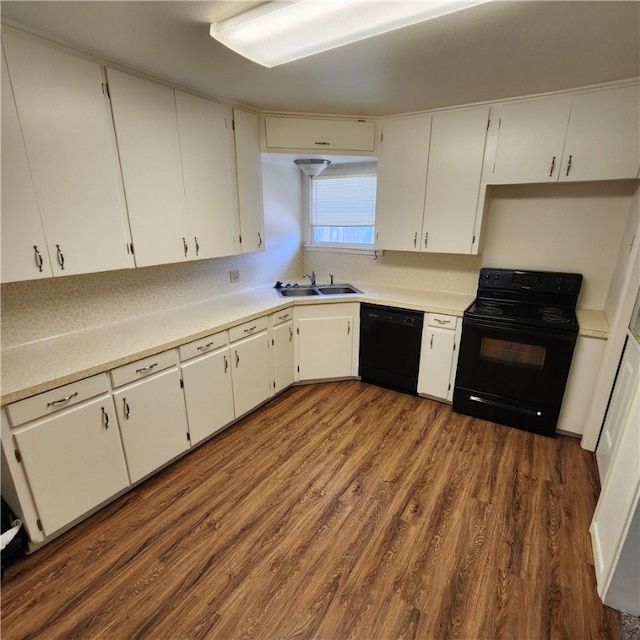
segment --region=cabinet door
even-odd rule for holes
[[[192,257],[201,259],[232,255],[240,252],[238,234],[239,228],[237,189],[231,107],[176,90],[175,93],[187,215]]]
[[[183,261],[193,256],[194,246],[188,232],[174,93],[174,89],[107,68],[111,101],[134,247],[135,260],[138,267]]]
[[[273,332],[273,345],[274,387],[274,392],[279,392],[291,385],[294,381],[294,352],[293,329],[293,321],[288,321],[274,327]]]
[[[123,388],[114,393],[116,407],[129,474],[132,482],[139,480],[188,449],[189,445],[184,399],[180,383],[180,373],[174,368]]]
[[[242,416],[270,397],[271,393],[270,379],[271,380],[268,343],[268,335],[265,331],[234,343],[230,346],[235,412],[237,417]]]
[[[560,176],[560,181],[580,181],[631,178],[637,178],[640,162],[639,101],[638,86],[633,86],[575,95],[573,99]]]
[[[130,485],[112,399],[106,395],[45,419],[17,434],[15,438],[22,456],[24,467],[45,535],[48,536]]]
[[[7,70],[4,55],[2,61],[2,103],[1,116],[2,124],[1,135],[2,143],[1,148],[2,158],[1,162],[2,178],[1,201],[2,218],[1,222],[2,262],[1,276],[3,282],[9,282],[49,277],[53,276],[35,192]]]
[[[430,252],[469,254],[473,252],[475,223],[489,114],[489,107],[437,114],[432,119],[423,229],[423,250]]]
[[[128,251],[129,236],[126,226],[126,212],[108,99],[103,92],[101,69],[97,64],[37,43],[20,36],[6,34],[3,39],[9,72],[29,163],[55,275],[69,275],[126,268],[133,266]]]
[[[182,365],[182,374],[188,422],[192,445],[201,441],[220,430],[234,420],[233,392],[229,354],[228,348],[224,348],[207,355],[196,358]]]
[[[456,331],[436,329],[428,329],[423,336],[417,389],[419,394],[423,394],[444,400],[448,398]]]
[[[533,100],[506,104],[496,110],[499,114],[499,126],[496,153],[492,172],[485,178],[488,184],[557,182],[559,173],[571,104],[571,97],[559,97]]]
[[[264,222],[262,184],[262,163],[261,159],[258,116],[238,109],[233,109],[234,125],[239,210],[240,214],[241,244],[243,253],[264,250]]]
[[[630,406],[634,393],[637,394],[640,377],[640,347],[632,338],[628,338],[627,344],[623,353],[614,388],[596,451],[596,458],[602,487],[610,470],[613,453],[620,436],[622,426]]]
[[[378,163],[376,217],[376,246],[382,249],[412,251],[420,251],[423,244],[422,229],[429,148],[431,121],[431,116],[420,116],[405,119],[391,120],[384,123]]]
[[[337,316],[321,318],[302,318],[297,321],[298,359],[298,366],[299,380],[310,380],[346,377],[355,375],[353,357],[354,316]]]

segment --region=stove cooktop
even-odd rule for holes
[[[497,322],[508,321],[528,326],[533,326],[571,330],[577,330],[578,326],[575,309],[548,305],[541,305],[523,302],[517,302],[489,299],[477,298],[465,312],[465,317],[493,320]]]

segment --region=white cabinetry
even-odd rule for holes
[[[235,419],[230,359],[227,332],[221,332],[184,345],[179,350],[186,408],[191,442],[192,446],[218,432]]]
[[[3,41],[11,84],[3,82],[3,93],[13,91],[17,112],[54,275],[69,275],[126,268],[134,265],[128,252],[129,238],[126,222],[126,212],[108,99],[103,93],[103,78],[99,65],[16,34],[4,34]],[[12,219],[11,226],[29,224],[27,220],[16,223],[17,210],[5,211],[5,204],[16,204],[15,190],[22,186],[31,191],[23,167],[14,169],[21,173],[19,184],[12,184],[9,188],[13,194],[8,202],[3,198],[3,218]],[[42,235],[27,246],[28,260],[34,260],[34,246],[41,247]],[[12,154],[16,157],[16,138],[10,140]],[[31,194],[21,194],[20,198],[26,198],[33,205]],[[14,239],[3,239],[3,248]],[[47,252],[39,249],[45,262]],[[18,279],[25,275],[18,267]],[[18,244],[24,231],[15,237]],[[3,112],[6,103],[3,95]]]
[[[292,384],[295,380],[294,369],[293,311],[291,307],[272,314],[272,321],[273,325],[271,342],[272,346],[272,353],[274,377],[273,388],[274,393],[278,393]]]
[[[50,535],[102,503],[130,484],[112,400],[109,394],[106,374],[102,374],[10,405],[7,409],[17,450],[16,455],[21,461],[38,515],[39,526],[45,536]]]
[[[375,150],[375,125],[373,121],[362,119],[351,119],[347,120],[333,119],[319,119],[285,116],[266,116],[265,121],[265,140],[267,149],[288,150],[307,150],[332,151],[371,152]]]
[[[484,154],[489,108],[483,107],[387,121],[384,125],[378,169],[378,186],[376,220],[377,246],[384,249],[470,254],[477,253],[479,225],[475,223]]]
[[[252,410],[271,396],[271,386],[272,376],[270,368],[269,338],[268,333],[269,321],[268,317],[262,317],[229,329],[230,351],[232,371],[234,403],[236,417],[240,417]]]
[[[638,177],[639,163],[639,105],[637,85],[574,94],[520,101],[492,107],[492,135],[497,138],[495,156],[492,163],[487,163],[487,171],[482,180],[489,184],[499,184],[618,179]]]
[[[113,393],[131,482],[136,482],[151,473],[189,448],[189,435],[186,417],[184,397],[182,392],[180,373],[177,367],[178,358],[175,349],[122,366],[111,371],[112,386],[120,389]]]
[[[325,305],[311,305],[294,308],[297,370],[296,379],[302,381],[351,377],[357,376],[359,336],[359,305],[355,303],[336,303]]]
[[[241,245],[243,253],[259,251],[263,251],[265,247],[264,234],[264,220],[262,182],[262,164],[260,146],[259,120],[257,115],[238,109],[233,109],[236,158],[236,165],[241,233]]]
[[[457,365],[457,347],[460,341],[461,327],[457,317],[434,313],[430,313],[425,315],[427,321],[423,332],[417,390],[419,394],[443,400],[451,401]]]

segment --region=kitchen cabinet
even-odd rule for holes
[[[264,121],[265,129],[265,141],[267,150],[304,150],[327,151],[373,152],[375,148],[375,124],[372,120],[358,119],[328,119],[298,117],[279,115],[265,117]]]
[[[479,225],[475,222],[483,163],[489,108],[482,107],[386,121],[384,125],[378,168],[378,184],[376,218],[377,246],[382,249],[465,254],[478,253]]]
[[[2,179],[1,202],[2,215],[1,236],[2,245],[1,270],[2,282],[9,282],[49,277],[53,275],[37,200],[27,157],[17,112],[3,54],[2,59],[2,97],[1,120],[2,157],[1,161]]]
[[[233,392],[227,332],[221,332],[181,346],[179,351],[185,400],[191,445],[195,445],[221,430],[233,421],[235,416],[234,411]]]
[[[13,427],[12,431],[16,446],[16,456],[24,470],[38,517],[37,525],[45,536],[51,535],[127,487],[129,480],[112,399],[109,394],[106,374],[102,374],[10,405],[7,409]]]
[[[495,156],[482,179],[489,184],[499,184],[584,181],[637,178],[640,165],[639,154],[639,106],[637,85],[515,102],[492,107],[491,114],[492,126],[491,135],[496,137]]]
[[[117,389],[113,394],[128,469],[131,482],[136,482],[187,450],[189,446],[189,434],[180,374],[177,367],[178,359],[175,349],[119,367],[110,372],[113,387]]]
[[[272,314],[272,321],[273,325],[271,342],[272,348],[273,370],[274,374],[273,389],[274,393],[279,393],[293,383],[295,379],[294,370],[294,351],[293,308],[288,308]]]
[[[590,407],[590,402],[594,392],[598,373],[600,369],[606,345],[607,340],[585,336],[578,336],[573,356],[557,426],[557,430],[576,435],[582,435]]]
[[[325,305],[309,305],[294,308],[295,340],[294,350],[297,365],[296,370],[296,380],[303,381],[340,378],[357,376],[359,336],[359,303],[342,303]]]
[[[269,398],[272,393],[271,382],[273,377],[271,372],[268,329],[269,319],[265,316],[229,329],[230,350],[235,414],[238,418],[247,413]]]
[[[9,107],[8,119],[16,125],[10,95],[12,90],[32,182],[27,178],[24,159],[16,133],[9,137],[10,162],[21,163],[6,169],[5,177],[10,179],[14,174],[18,182],[10,184],[8,197],[3,195],[3,226],[12,233],[19,227],[15,239],[9,237],[2,245],[12,244],[11,256],[20,251],[24,236],[36,237],[27,247],[29,261],[41,262],[35,248],[41,255],[44,270],[49,255],[53,275],[60,276],[127,268],[133,266],[122,186],[108,99],[103,91],[103,78],[100,66],[83,58],[71,55],[22,35],[6,33],[3,39],[10,83],[4,83],[3,109]],[[44,234],[44,239],[35,220],[34,192]],[[12,207],[26,204],[27,218],[18,218],[19,214]],[[27,275],[21,266],[15,265],[16,279],[23,279]],[[30,236],[25,226],[37,232],[37,236]],[[33,277],[41,276],[39,269]],[[12,278],[11,271],[5,277]]]
[[[263,201],[262,184],[262,163],[260,147],[259,121],[257,115],[238,109],[233,109],[237,178],[241,236],[241,247],[243,253],[265,250]]]
[[[456,317],[442,314],[427,313],[421,348],[417,391],[419,395],[424,395],[441,400],[452,401],[454,384],[457,365],[457,347],[460,341],[461,325]]]

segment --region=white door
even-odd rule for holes
[[[427,395],[444,400],[448,398],[455,339],[456,335],[455,331],[439,329],[429,329],[424,332],[422,340],[420,363],[417,389],[418,393]]]
[[[327,379],[354,376],[353,350],[354,316],[338,316],[321,318],[302,318],[298,320],[296,330],[298,342],[298,364],[299,380]]]
[[[40,421],[32,427],[16,434],[15,438],[22,456],[24,467],[44,532],[48,536],[130,485],[112,399],[106,395]]]
[[[562,96],[506,104],[494,110],[499,116],[498,138],[493,170],[485,177],[488,184],[502,184],[548,182],[557,182],[561,163],[571,104],[571,97]]]
[[[581,181],[632,178],[637,178],[640,164],[640,143],[639,116],[640,100],[637,86],[633,86],[575,95],[573,99],[560,176],[560,181]]]
[[[294,351],[293,328],[293,321],[291,320],[273,328],[274,388],[275,393],[279,392],[291,385],[294,381]]]
[[[107,68],[111,101],[134,247],[135,260],[137,267],[186,261],[195,255],[195,247],[188,230],[174,94],[174,89]]]
[[[133,265],[128,249],[129,238],[126,222],[126,211],[116,150],[108,97],[103,91],[103,79],[99,65],[82,58],[67,54],[17,35],[5,34],[3,40],[11,82],[53,268],[54,275],[67,275],[127,268]]]
[[[230,346],[235,412],[236,416],[240,417],[254,408],[270,397],[271,393],[271,379],[268,342],[268,333],[264,331],[245,339],[235,342]]]
[[[176,90],[175,94],[189,234],[193,252],[192,257],[201,259],[232,255],[240,252],[239,237],[239,219],[232,119],[232,109],[228,106]]]
[[[489,114],[489,107],[433,115],[432,122],[422,238],[422,250],[430,252],[469,254],[473,252],[475,223]]]
[[[1,225],[2,257],[1,277],[3,282],[9,282],[49,277],[53,275],[37,200],[25,148],[5,61],[3,55],[2,60],[2,107],[1,114],[2,126],[1,135],[2,143],[1,147],[2,159],[1,163],[2,177],[1,202],[2,216]]]
[[[234,420],[234,411],[231,366],[228,347],[224,348],[182,364],[182,376],[184,383],[184,391],[191,443],[193,445],[222,429]]]
[[[423,245],[422,224],[425,200],[431,121],[431,116],[420,116],[386,121],[384,125],[377,170],[376,232],[376,246],[381,249],[412,251],[420,251]]]
[[[262,164],[260,146],[259,123],[258,116],[238,109],[233,109],[238,196],[242,243],[242,253],[261,251],[265,250],[263,200],[262,185]]]
[[[180,383],[180,372],[173,368],[122,388],[114,393],[114,397],[129,474],[132,482],[141,479],[189,448],[188,431],[184,399]]]

